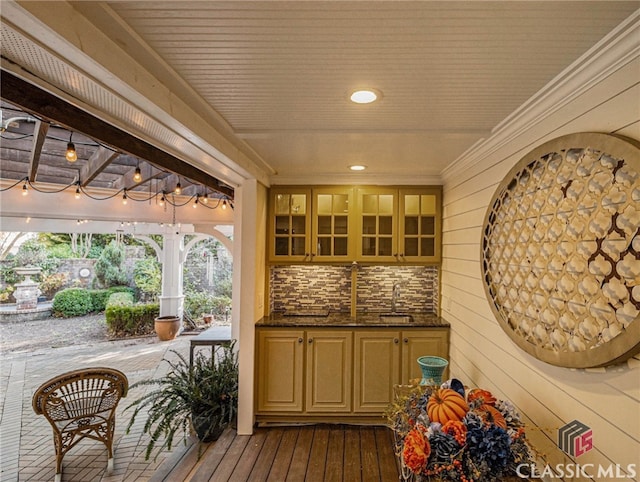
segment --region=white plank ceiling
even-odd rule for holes
[[[639,7],[639,1],[415,1],[407,2],[385,1],[232,1],[116,1],[112,2],[72,2],[75,8],[115,41],[127,46],[127,53],[161,79],[168,72],[184,81],[209,105],[225,119],[236,137],[249,146],[272,170],[272,182],[327,180],[346,175],[348,164],[362,163],[368,165],[367,177],[408,183],[438,177],[442,170],[579,57]],[[381,90],[383,99],[371,105],[356,105],[347,100],[351,91],[365,87]]]

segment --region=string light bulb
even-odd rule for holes
[[[141,171],[139,167],[136,167],[135,172],[133,177],[134,181],[139,182],[143,179],[142,178]]]
[[[74,143],[72,141],[73,132],[71,132],[69,142],[67,143],[67,147],[65,155],[66,160],[71,163],[75,162],[77,159],[77,154]]]
[[[222,209],[225,210],[226,210],[227,206],[227,202],[226,199],[224,199],[222,205]]]
[[[126,190],[125,188],[122,199],[122,204],[125,205],[127,204],[128,200],[126,192]]]
[[[203,196],[203,200],[204,204],[208,204],[209,201],[208,194],[205,192]]]
[[[181,183],[178,181],[177,183],[174,191],[176,195],[180,195],[182,192]]]
[[[75,199],[79,199],[81,198],[81,194],[80,187],[78,186],[75,191]]]
[[[194,207],[192,208],[196,208],[198,207],[199,199],[199,195],[196,195],[195,201],[194,202],[192,206]]]
[[[24,182],[22,189],[22,196],[27,196],[29,194],[27,185],[28,179]]]
[[[164,193],[163,193],[159,201],[159,204],[161,207],[164,206],[165,202],[165,198]]]

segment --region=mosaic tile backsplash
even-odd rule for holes
[[[292,313],[327,310],[333,312],[351,312],[351,266],[314,265],[271,266],[270,277],[270,306],[272,312],[287,312]],[[359,266],[357,277],[357,312],[391,312],[393,286],[398,284],[396,306],[397,311],[407,311],[433,313],[438,313],[438,268],[429,266]]]

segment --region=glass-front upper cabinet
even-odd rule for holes
[[[357,226],[358,233],[357,246],[357,260],[364,261],[393,262],[397,261],[397,212],[398,202],[397,189],[384,188],[378,187],[372,188],[365,187],[357,189],[357,217],[358,221]]]
[[[310,257],[311,209],[311,190],[303,188],[284,188],[273,188],[270,193],[269,254],[269,261],[303,261]]]
[[[332,187],[326,188],[316,188],[312,189],[313,202],[312,225],[312,242],[311,257],[313,261],[348,261],[353,259],[353,232],[352,224],[353,188]]]
[[[399,259],[402,261],[439,262],[441,258],[441,188],[436,188],[399,189]]]

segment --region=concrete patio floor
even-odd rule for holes
[[[31,405],[32,394],[41,383],[64,372],[84,367],[105,366],[119,369],[127,375],[130,385],[140,380],[159,376],[166,372],[169,364],[161,362],[163,358],[175,358],[174,350],[188,357],[190,335],[184,335],[171,342],[161,342],[153,337],[51,348],[19,353],[4,352],[0,354],[0,408],[2,415],[0,422],[0,482],[25,481],[53,481],[55,474],[55,455],[51,427],[43,416],[36,416]],[[121,400],[117,412],[114,448],[115,452],[115,470],[110,474],[106,473],[107,453],[103,444],[90,440],[83,440],[66,455],[63,462],[63,481],[143,482],[148,480],[169,454],[165,451],[147,462],[144,458],[147,437],[141,433],[145,418],[138,418],[130,433],[125,434],[131,411],[123,412],[126,406],[141,395],[146,387],[130,390],[127,397]]]

